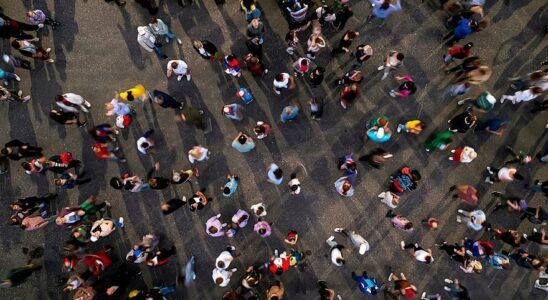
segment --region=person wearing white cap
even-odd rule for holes
[[[360,255],[364,255],[370,248],[369,243],[360,235],[354,231],[348,231],[343,228],[335,228],[334,231],[340,233],[348,238],[348,239],[353,245],[359,249],[359,253]]]

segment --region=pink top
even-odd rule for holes
[[[258,233],[262,236],[261,237],[265,238],[271,235],[271,227],[269,223],[265,221],[260,221],[254,225],[254,231]],[[260,229],[264,229],[266,230],[264,234],[261,234],[259,232]]]
[[[210,236],[215,237],[219,237],[224,235],[225,234],[221,222],[217,216],[214,216],[207,220],[206,225],[206,233]],[[211,233],[209,230],[210,227],[214,227],[217,228],[217,232],[215,233]]]

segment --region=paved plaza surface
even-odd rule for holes
[[[40,8],[63,24],[55,32],[48,27],[40,32],[43,46],[53,48],[55,64],[36,63],[34,71],[16,70],[22,79],[20,88],[33,96],[29,103],[1,104],[0,143],[15,138],[43,147],[46,156],[68,151],[83,161],[91,182],[73,190],[60,191],[53,208],[76,205],[93,194],[112,203],[111,216],[124,216],[126,227],[93,245],[91,249],[112,245],[121,261],[130,247],[148,232],[157,233],[177,247],[177,255],[165,266],[153,269],[142,265],[143,275],[131,287],[173,282],[176,269],[194,255],[197,261],[197,279],[191,286],[178,288],[177,299],[218,299],[227,288],[216,287],[210,277],[216,256],[230,243],[242,254],[236,260],[237,271],[229,285],[236,287],[247,266],[268,260],[274,249],[286,249],[282,240],[291,228],[299,232],[298,249],[311,250],[310,267],[300,274],[295,268],[277,278],[286,284],[286,299],[318,299],[316,280],[324,280],[344,299],[364,299],[349,273],[365,270],[383,284],[391,271],[404,273],[420,290],[449,296],[443,291],[443,279],[458,277],[469,290],[472,299],[545,299],[547,293],[531,288],[539,273],[520,268],[514,262],[511,271],[494,270],[484,265],[485,271],[479,275],[463,273],[446,254],[434,248],[436,241],[458,242],[465,237],[486,239],[490,236],[483,231],[477,233],[455,222],[456,210],[467,206],[451,198],[448,188],[454,184],[471,184],[479,188],[481,207],[494,227],[513,228],[529,233],[533,225],[502,210],[492,213],[495,201],[489,193],[499,189],[526,196],[532,206],[547,204],[541,193],[528,194],[521,181],[490,186],[484,183],[486,165],[499,166],[506,157],[505,144],[533,154],[546,147],[547,113],[530,114],[533,103],[499,105],[488,115],[508,118],[511,126],[501,138],[484,133],[457,134],[452,147],[468,145],[476,149],[479,157],[470,164],[457,164],[448,160],[448,152],[427,153],[422,144],[431,133],[447,128],[447,120],[463,110],[454,100],[442,99],[442,93],[451,78],[443,73],[442,55],[447,49],[441,42],[445,13],[420,0],[402,0],[403,11],[391,17],[383,28],[364,22],[370,10],[368,1],[350,1],[354,14],[345,28],[361,32],[357,42],[373,45],[374,55],[362,68],[365,77],[360,98],[347,110],[341,109],[332,83],[352,66],[353,58],[343,55],[331,59],[328,49],[320,52],[314,63],[327,69],[326,81],[315,89],[299,78],[296,89],[278,96],[270,90],[275,73],[289,71],[297,57],[286,54],[284,38],[289,26],[275,0],[259,0],[266,28],[265,61],[271,71],[263,78],[254,78],[244,69],[241,79],[227,76],[219,64],[202,60],[192,47],[191,39],[209,39],[226,53],[245,55],[245,20],[236,0],[217,7],[213,0],[199,0],[183,9],[171,0],[160,1],[159,18],[167,22],[184,45],[172,43],[161,48],[171,58],[182,58],[192,70],[192,81],[165,78],[166,60],[159,61],[153,53],[145,53],[137,43],[137,27],[148,23],[149,13],[131,0],[123,9],[100,0],[0,1],[5,14],[23,21],[26,9]],[[518,0],[505,7],[502,1],[488,0],[485,9],[492,26],[468,39],[476,44],[473,52],[493,67],[493,75],[487,83],[475,88],[474,94],[486,89],[499,97],[510,88],[506,78],[531,72],[548,56],[548,43],[542,32],[548,23],[548,4],[541,0]],[[0,274],[26,263],[20,248],[44,246],[43,270],[19,287],[0,291],[0,299],[68,299],[56,282],[62,274],[60,248],[70,233],[54,225],[30,233],[7,225],[9,200],[56,191],[51,174],[27,176],[17,163],[12,162],[9,175],[0,177],[0,221]],[[97,160],[91,149],[92,140],[86,130],[97,124],[115,121],[106,115],[102,104],[111,100],[115,91],[121,91],[141,82],[148,90],[159,89],[204,110],[212,125],[208,134],[176,121],[174,112],[149,103],[137,107],[137,119],[122,136],[122,148],[128,159],[128,164]],[[332,185],[339,176],[337,158],[352,152],[359,156],[378,146],[371,142],[363,146],[362,139],[367,121],[382,113],[390,118],[394,132],[397,123],[419,118],[429,125],[420,136],[397,134],[383,147],[394,155],[380,171],[359,164],[359,178],[353,198],[341,198]],[[156,156],[163,174],[191,166],[185,154],[191,146],[202,144],[213,153],[207,162],[197,163],[201,176],[190,185],[174,185],[165,190],[131,193],[115,190],[108,185],[109,178],[125,173],[145,176],[153,163],[150,157],[139,155],[134,142],[148,128],[155,128]],[[219,212],[227,219],[239,208],[247,209],[258,201],[266,203],[269,222],[273,222],[273,234],[265,240],[252,231],[253,220],[232,239],[207,237],[204,222]],[[417,190],[403,194],[397,212],[406,216],[419,227],[411,234],[394,229],[386,216],[387,208],[376,196],[388,188],[388,176],[405,164],[420,171],[423,178]],[[78,93],[93,104],[86,127],[59,126],[46,115],[54,105],[54,96],[66,92]],[[397,73],[411,75],[419,88],[414,96],[394,100],[386,93],[397,84],[391,77],[381,82],[378,68],[391,48],[406,54],[403,70]],[[340,234],[335,239],[345,246],[346,267],[337,268],[329,261],[326,240],[337,226],[357,231],[369,241],[372,249],[362,257]],[[185,206],[169,216],[163,216],[158,205],[174,197],[190,196],[204,186],[214,199],[208,208],[193,214]],[[239,153],[229,145],[240,130],[250,134],[255,122],[261,120],[273,124],[273,134],[264,140],[256,140],[257,148],[249,153]],[[240,86],[250,87],[257,100],[246,106],[245,119],[239,123],[225,118],[219,113],[223,104],[238,102],[234,95]],[[435,262],[430,265],[419,263],[398,247],[401,240],[433,248]],[[285,124],[278,122],[281,108],[294,99],[304,107],[297,120]],[[527,182],[548,177],[547,167],[536,161],[520,169]],[[286,179],[278,188],[266,182],[266,169],[273,161],[283,168]],[[240,188],[232,198],[223,198],[220,189],[228,173],[240,176]],[[310,119],[308,100],[313,96],[324,98],[327,108],[320,122]],[[296,170],[302,183],[301,195],[290,195],[286,180]],[[438,231],[429,231],[418,224],[429,215],[439,217],[442,225]],[[323,32],[332,48],[343,34],[327,26]],[[530,253],[548,255],[538,244],[530,243],[524,246]],[[262,292],[274,278],[269,275],[260,288]],[[8,41],[3,41],[2,53],[11,51]],[[510,249],[495,240],[495,250]],[[308,37],[308,30],[300,36],[303,45]]]

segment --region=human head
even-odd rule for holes
[[[258,232],[260,235],[264,235],[266,233],[266,229],[264,228],[262,228],[258,230]]]
[[[432,262],[432,257],[429,255],[425,257],[425,263],[429,263],[428,264]]]
[[[533,94],[538,95],[542,94],[543,92],[542,88],[540,87],[535,86],[534,88],[533,86],[531,90]]]
[[[25,14],[29,17],[33,17],[37,14],[33,11],[31,10],[29,11]]]
[[[354,39],[358,34],[357,32],[351,31],[350,32],[349,31],[347,35],[350,39]]]
[[[282,178],[283,174],[283,171],[279,168],[277,169],[276,169],[273,173],[276,179],[278,179]]]
[[[382,118],[379,118],[377,122],[378,122],[379,126],[383,127],[387,125],[388,123],[388,121],[384,118],[380,117]]]
[[[200,49],[198,48],[203,48],[203,44],[202,42],[198,40],[194,40],[193,43],[193,45],[194,47]]]
[[[261,206],[262,207],[258,207],[256,211],[256,215],[260,215],[264,212],[264,208]]]
[[[133,101],[134,99],[134,97],[131,90],[127,90],[129,91],[126,91],[127,95],[126,97],[128,101]]]
[[[61,95],[56,95],[55,97],[55,101],[58,102],[62,102],[64,99],[65,98]]]
[[[253,26],[251,27],[257,28],[259,25],[259,20],[260,22],[259,18],[255,18],[249,23]]]
[[[17,40],[13,40],[11,44],[13,48],[18,50],[19,48],[20,50],[21,46],[19,42],[19,40],[15,39]]]
[[[157,18],[153,17],[151,17],[150,20],[150,24],[157,24]]]
[[[304,59],[302,59],[300,64],[303,66],[308,66],[308,60]]]
[[[339,257],[339,258],[336,259],[336,261],[339,265],[340,264],[344,265],[345,264],[345,260],[344,259]]]
[[[121,178],[113,177],[110,180],[110,186],[114,188],[115,189],[121,190],[124,184]]]
[[[172,62],[170,66],[172,69],[176,69],[178,67],[178,63],[174,61],[175,62]]]
[[[276,81],[280,82],[284,80],[284,75],[281,73],[280,73],[276,75],[275,78]]]
[[[163,96],[159,95],[157,96],[155,96],[154,99],[156,103],[161,104],[165,101],[164,100]]]
[[[217,233],[218,232],[218,228],[214,226],[210,226],[208,229],[208,233],[209,232],[213,234]]]
[[[390,5],[390,0],[386,0],[381,4],[380,8],[384,10],[388,9]]]
[[[31,163],[27,162],[22,162],[21,165],[22,166],[24,170],[29,171],[33,170],[32,169],[32,167]]]
[[[413,226],[412,222],[409,222],[405,224],[404,229],[408,230],[413,228]]]
[[[405,57],[404,54],[400,53],[399,52],[396,56],[396,57],[399,61],[403,61],[404,57]]]
[[[1,154],[3,155],[7,155],[11,153],[11,151],[7,146],[6,148],[2,148],[0,151]]]
[[[230,62],[236,59],[236,57],[232,54],[230,54],[226,56],[226,60],[229,62]]]
[[[247,142],[247,136],[244,134],[240,134],[238,137],[238,142],[243,145]]]
[[[146,149],[149,148],[150,144],[146,142],[143,142],[141,145],[142,147]]]
[[[228,195],[230,194],[230,188],[225,186],[223,189],[223,194]]]
[[[61,225],[65,223],[64,218],[60,217],[57,217],[55,220],[55,221],[57,225]]]
[[[217,262],[217,268],[222,269],[226,268],[225,267],[225,263],[221,260]]]

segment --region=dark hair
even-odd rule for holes
[[[238,137],[238,142],[243,145],[244,144],[247,142],[247,138],[245,134],[240,134]]]
[[[13,48],[17,49],[21,49],[20,48],[19,40],[15,39],[17,40],[13,40],[11,44]]]
[[[226,56],[226,60],[229,61],[235,60],[237,58],[232,54],[230,54]]]
[[[281,81],[285,78],[284,77],[283,73],[280,73],[276,75],[275,78],[276,81]]]
[[[384,10],[388,9],[390,5],[390,0],[386,0],[381,4],[380,8]]]
[[[356,32],[353,31],[349,31],[347,34],[348,37],[352,39],[356,37],[357,36]]]
[[[258,233],[262,235],[266,233],[266,229],[264,228],[262,228],[258,230]]]
[[[127,96],[127,100],[129,101],[133,101],[135,99],[133,95],[132,96],[132,92],[133,91],[129,90],[127,92],[126,90]]]
[[[432,261],[432,257],[430,256],[426,256],[425,259],[426,264],[427,263],[431,263]]]
[[[270,297],[270,300],[279,300],[279,297],[277,296],[274,296]]]
[[[112,177],[110,180],[110,186],[114,188],[115,189],[121,190],[122,189],[124,185],[123,186],[123,181],[121,179],[116,177]]]
[[[2,155],[7,155],[8,153],[8,149],[6,148],[2,148],[0,151],[0,153],[4,154]]]
[[[224,268],[225,268],[225,263],[222,261],[218,261],[217,263],[217,267],[221,269]]]
[[[209,232],[212,233],[216,233],[218,232],[218,228],[213,226],[210,226],[208,229]]]
[[[278,179],[282,178],[283,174],[283,171],[279,168],[274,171],[273,172],[273,173],[277,179]]]
[[[60,102],[58,101],[63,101],[64,97],[61,95],[56,95],[55,97],[55,101]]]
[[[531,89],[534,94],[541,94],[543,91],[541,87],[535,86],[533,87],[531,88],[533,89]]]
[[[251,7],[251,6],[255,4],[255,1],[253,0],[242,0],[242,3],[245,8],[249,10]]]
[[[317,71],[321,74],[323,74],[325,71],[326,70],[322,67],[318,67],[314,70]]]
[[[140,145],[144,148],[147,148],[151,145],[148,144],[150,143],[144,142]]]
[[[306,66],[308,65],[308,60],[304,59],[302,60],[301,61],[301,65]]]
[[[402,61],[404,58],[405,57],[403,53],[398,53],[396,56],[396,58],[400,61]]]
[[[256,125],[258,126],[255,126],[254,131],[258,134],[264,133],[265,131],[264,127],[260,125]]]
[[[134,255],[130,255],[132,256],[128,256],[127,259],[128,262],[134,262],[136,258],[135,257]]]
[[[223,192],[223,193],[227,195],[230,194],[230,188],[228,187],[224,187]]]
[[[24,170],[30,171],[32,168],[30,163],[28,162],[22,162],[21,165],[22,166]]]
[[[337,258],[336,261],[337,263],[345,265],[343,264],[345,264],[345,260],[342,258]]]
[[[371,290],[371,295],[376,295],[378,292],[376,288],[377,287],[372,287]]]
[[[405,224],[404,229],[409,229],[413,228],[413,226],[412,222],[409,222]]]
[[[151,17],[150,19],[151,23],[157,23],[157,18],[155,17]]]

